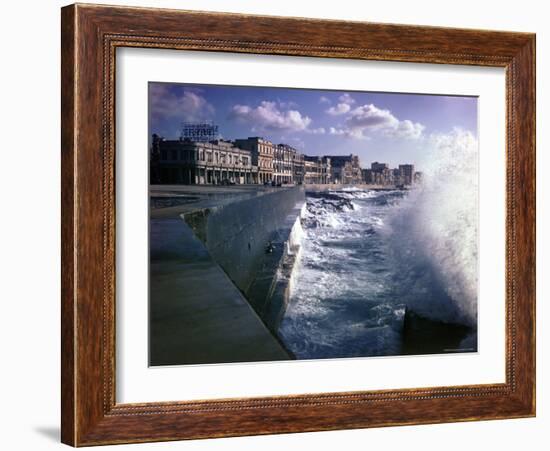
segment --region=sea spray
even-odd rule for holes
[[[430,164],[422,166],[424,174],[422,184],[411,190],[382,190],[334,189],[324,192],[307,192],[307,209],[303,214],[301,256],[293,276],[289,304],[278,333],[287,346],[300,358],[330,358],[363,356],[396,355],[403,353],[403,329],[406,309],[432,321],[467,325],[471,332],[454,343],[455,347],[475,350],[477,313],[477,199],[477,144],[472,135],[455,130],[451,135],[433,137],[429,148]],[[442,345],[439,352],[448,347]]]
[[[406,297],[408,307],[420,314],[429,318],[475,326],[477,322],[478,249],[478,189],[477,142],[471,133],[454,130],[452,134],[433,137],[434,147],[429,164],[425,166],[423,181],[390,212],[384,231],[390,244],[390,254],[397,269],[397,276],[394,282],[396,295]],[[436,289],[426,294],[425,286],[426,282]],[[443,290],[448,296],[438,295],[438,289]]]
[[[292,227],[289,238],[287,242],[288,252],[292,252],[292,249],[297,246],[301,246],[303,238],[304,232],[301,224],[304,216],[305,216],[307,207],[305,203],[301,209],[298,216]]]
[[[295,254],[294,262],[289,276],[288,285],[288,296],[290,296],[294,288],[296,275],[296,269],[301,259],[304,235],[304,231],[302,226],[302,222],[307,210],[305,202],[302,208],[301,207],[300,213],[293,226],[287,243],[287,254]]]

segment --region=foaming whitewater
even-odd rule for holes
[[[396,294],[407,297],[407,304],[412,310],[429,318],[450,322],[458,322],[474,327],[477,323],[478,253],[478,187],[477,142],[471,134],[456,131],[451,135],[438,138],[437,152],[426,170],[424,182],[405,197],[387,217],[387,226],[383,231],[390,244],[390,255],[397,271]],[[436,288],[427,294],[426,285]],[[437,291],[443,291],[447,296],[440,296]]]
[[[308,192],[306,208],[302,216],[301,256],[294,275],[289,305],[279,331],[282,340],[300,359],[395,355],[402,354],[405,311],[441,324],[461,324],[472,330],[462,343],[475,344],[477,316],[477,146],[475,140],[467,138],[438,143],[437,158],[425,169],[423,182],[411,190],[381,190],[335,189],[323,192]]]

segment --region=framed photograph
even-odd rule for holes
[[[524,417],[535,416],[535,35],[521,33],[75,4],[62,8],[62,442],[77,446]]]

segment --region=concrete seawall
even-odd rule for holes
[[[300,187],[233,186],[224,187],[171,185],[150,187],[150,365],[172,365],[275,360],[286,360],[294,358],[277,336],[278,324],[286,309],[294,265],[300,252],[296,234],[300,229],[300,212],[305,203],[304,190]]]
[[[289,250],[288,242],[295,224],[305,203],[304,190],[299,186],[271,191],[258,196],[183,214],[183,218],[206,247],[211,255],[245,296],[268,327],[275,333],[289,297],[280,295],[281,283],[278,284],[278,273],[285,280],[285,271],[281,272],[284,265],[288,274],[288,267],[292,261],[293,252]]]
[[[266,297],[261,315],[268,326],[274,333],[278,333],[279,326],[288,305],[293,284],[296,267],[301,257],[303,228],[302,230],[302,216],[305,209],[305,203],[297,214],[287,216],[289,223],[289,233],[285,243],[283,245],[283,253],[280,259],[272,286]]]

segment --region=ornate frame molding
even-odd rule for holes
[[[77,4],[62,8],[62,412],[62,441],[73,446],[321,430],[534,416],[535,407],[535,37],[531,34],[241,15],[85,5]],[[117,47],[135,47],[287,55],[505,67],[507,116],[506,254],[506,382],[502,384],[339,393],[324,393],[293,396],[136,404],[117,404],[115,397],[115,175],[115,68]],[[266,30],[285,30],[276,36]]]

